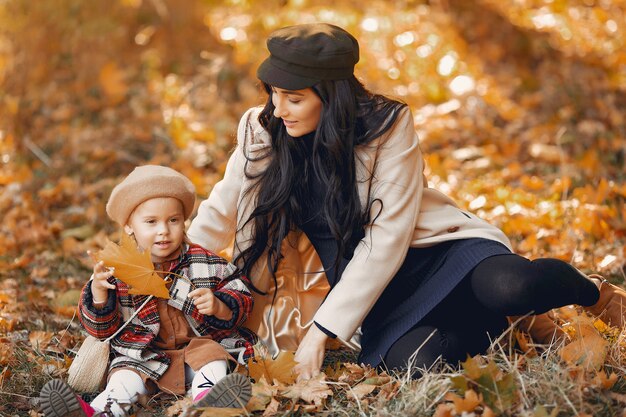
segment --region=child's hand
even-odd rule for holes
[[[197,288],[189,293],[188,297],[192,299],[194,304],[200,313],[206,315],[212,315],[223,320],[230,320],[232,316],[232,311],[220,300],[216,297],[210,289],[206,288]]]
[[[113,276],[113,271],[105,266],[103,260],[95,263],[93,270],[93,279],[91,287],[94,302],[97,303],[105,302],[108,297],[108,289],[115,289],[115,285],[107,280]]]

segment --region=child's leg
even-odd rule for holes
[[[239,373],[234,373],[228,374],[228,363],[223,360],[219,360],[208,363],[198,370],[193,377],[191,389],[192,398],[198,407],[220,407],[243,408],[247,403],[251,396],[251,386],[249,378]]]
[[[141,377],[134,371],[123,369],[112,374],[107,383],[105,390],[101,393],[91,402],[91,406],[98,411],[104,411],[108,403],[110,403],[110,410],[115,417],[124,417],[128,415],[127,411],[131,405],[138,401],[138,395],[147,394],[147,389]]]
[[[205,365],[193,375],[191,390],[191,395],[194,400],[198,397],[199,394],[204,393],[215,385],[216,382],[226,376],[228,372],[228,363],[224,360],[220,360],[216,361],[212,361]]]

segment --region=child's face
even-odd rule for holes
[[[147,200],[136,207],[129,219],[128,223],[124,228],[127,234],[133,233],[140,250],[150,250],[152,262],[159,263],[171,259],[173,255],[177,255],[184,239],[184,215],[182,203],[177,199],[169,197],[160,197]]]

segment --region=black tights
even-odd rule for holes
[[[418,350],[411,365],[420,368],[428,368],[441,356],[445,362],[455,364],[471,355],[484,352],[489,345],[489,337],[497,337],[509,326],[505,316],[525,315],[529,313],[540,314],[551,309],[571,304],[588,306],[597,303],[599,292],[595,284],[579,271],[567,263],[556,259],[545,258],[532,261],[515,254],[488,257],[480,263],[458,284],[450,294],[417,324],[394,343],[385,356],[384,365],[389,369],[406,367],[408,359]],[[419,377],[419,372],[414,372],[413,377]]]

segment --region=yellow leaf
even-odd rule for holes
[[[169,299],[169,292],[166,287],[165,282],[155,271],[151,259],[149,251],[139,252],[136,243],[128,236],[123,232],[120,245],[108,241],[104,249],[97,253],[96,258],[104,262],[107,267],[112,267],[115,269],[114,274],[116,277],[131,287],[128,293],[139,295],[153,295],[160,298]]]
[[[260,381],[262,377],[274,383],[277,381],[281,383],[289,385],[294,383],[296,378],[294,368],[298,363],[294,360],[295,352],[289,351],[281,351],[276,358],[271,358],[268,353],[264,351],[258,345],[254,347],[255,353],[254,359],[249,360],[248,364],[250,375],[255,381]]]

